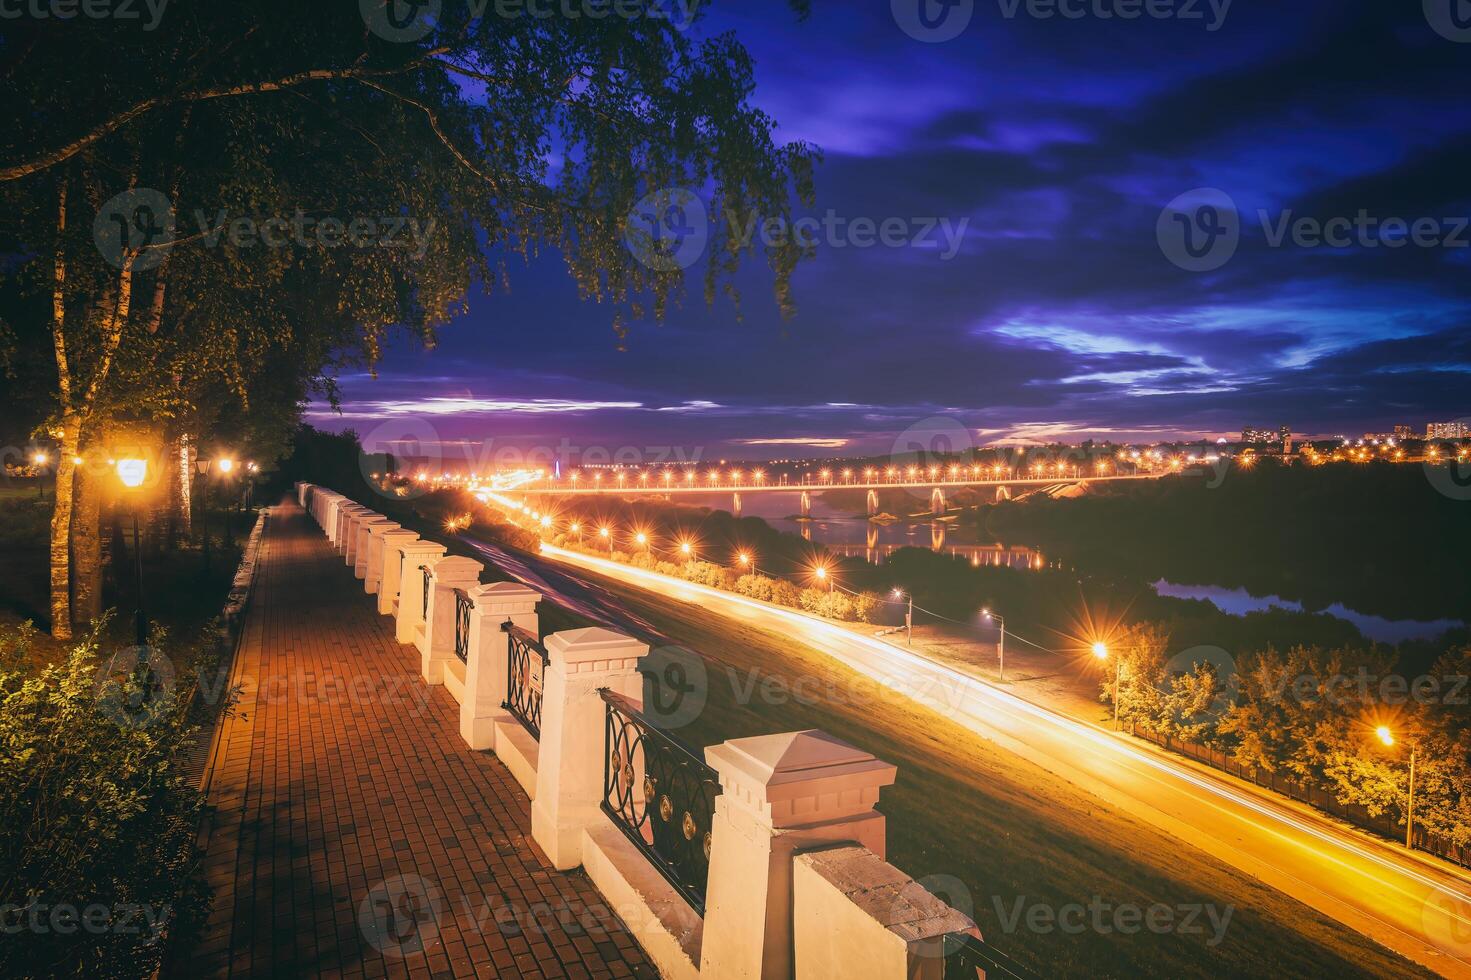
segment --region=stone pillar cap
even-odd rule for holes
[[[649,651],[648,645],[624,634],[602,627],[590,627],[554,633],[545,642],[548,654],[552,661],[568,664],[592,664],[606,661],[609,667],[622,666],[619,662],[638,659]]]
[[[442,554],[447,550],[445,545],[423,539],[407,542],[404,546],[405,550],[411,550],[417,553],[419,552],[432,553],[436,552]]]
[[[472,598],[490,600],[521,600],[526,599],[534,602],[541,600],[541,594],[521,583],[505,581],[499,581],[481,585],[467,591]]]
[[[401,529],[401,525],[386,518],[379,520],[372,520],[368,522],[369,534],[382,534]]]
[[[876,791],[878,787],[893,784],[898,768],[819,729],[734,739],[705,749],[706,761],[720,773],[722,785],[726,792],[736,794],[758,808],[768,803],[862,790]]]
[[[476,560],[461,556],[447,556],[439,559],[433,566],[433,571],[436,578],[447,577],[463,577],[468,576],[477,578],[484,568],[484,564]]]

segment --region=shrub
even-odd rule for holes
[[[882,600],[876,594],[865,592],[853,598],[853,613],[856,620],[867,623],[874,623],[876,616],[882,607]]]
[[[186,942],[207,914],[209,895],[196,874],[195,836],[202,798],[180,762],[193,733],[183,692],[192,689],[193,677],[180,676],[172,686],[125,650],[120,673],[101,672],[97,648],[102,626],[63,659],[31,672],[23,668],[32,631],[0,632],[0,828],[0,908],[5,909],[6,931],[38,914],[49,926],[58,910],[75,909],[78,915],[129,915],[136,928],[23,929],[0,941],[0,975],[149,976],[161,962],[165,938]]]

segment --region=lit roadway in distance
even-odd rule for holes
[[[544,543],[542,555],[605,575],[801,641],[1077,785],[1110,804],[1178,837],[1444,976],[1471,978],[1471,876],[1439,862],[1363,836],[1268,792],[1188,764],[1135,741],[1038,706],[979,679],[862,633],[790,610]]]

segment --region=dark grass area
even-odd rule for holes
[[[1131,977],[1146,976],[1275,976],[1292,977],[1431,976],[1413,964],[1251,877],[1121,812],[930,710],[875,685],[825,655],[778,635],[718,618],[697,606],[608,582],[633,612],[707,660],[710,697],[699,717],[676,735],[695,748],[743,735],[820,728],[899,766],[898,782],[883,793],[880,809],[888,816],[889,859],[912,877],[927,879],[952,905],[965,902],[946,881],[963,883],[976,919],[988,941],[1047,976]],[[1028,930],[1024,920],[1009,933],[999,911],[1034,905],[1088,904],[1094,897],[1111,904],[1215,905],[1220,915],[1228,905],[1232,913],[1221,942],[1210,946],[1213,930],[1204,914],[1197,920],[1204,934],[1043,933]]]
[[[207,517],[212,552],[206,561],[201,527],[197,523],[193,539],[181,539],[174,549],[145,547],[143,569],[147,615],[166,638],[171,653],[212,646],[212,625],[218,616],[240,560],[241,548],[256,519],[255,512],[211,512]],[[51,513],[51,489],[48,484],[45,501],[38,500],[33,486],[0,488],[0,629],[31,621],[38,629],[30,654],[37,663],[50,662],[71,648],[72,643],[58,643],[50,638],[48,532]],[[136,598],[130,515],[120,514],[125,549],[103,568],[103,608],[115,610],[104,631],[105,645],[129,646],[133,641]],[[225,520],[229,520],[233,543],[225,543]]]

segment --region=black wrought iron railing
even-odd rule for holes
[[[401,596],[403,587],[406,556],[405,552],[400,551],[400,558],[397,581],[396,594]]]
[[[947,948],[954,942],[954,947],[945,960],[944,980],[978,980],[981,976],[988,980],[1040,980],[1040,976],[1021,965],[985,942],[970,935],[958,935],[947,938]]]
[[[606,704],[606,724],[603,810],[701,916],[708,878],[715,800],[721,791],[716,772],[690,750],[654,725],[631,700],[606,689],[600,691]]]
[[[427,622],[430,594],[432,586],[432,572],[428,564],[419,566],[423,576],[421,619],[426,625],[426,636],[427,634]]]
[[[500,627],[508,636],[507,700],[501,706],[509,711],[539,742],[542,707],[542,684],[549,657],[544,647],[535,635],[508,620]]]
[[[463,663],[468,663],[468,657],[470,638],[470,623],[473,603],[467,592],[461,589],[454,589],[456,604],[455,627],[455,655]]]

